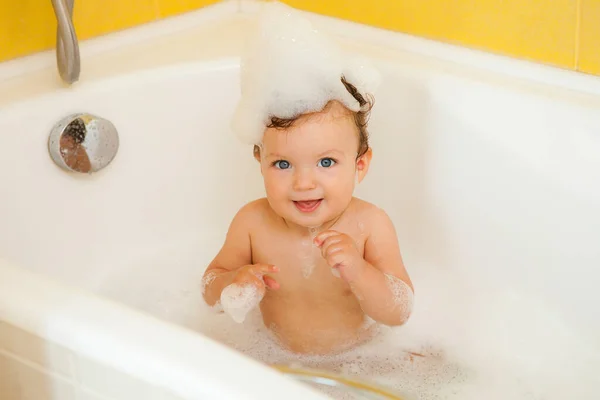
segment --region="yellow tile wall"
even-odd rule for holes
[[[600,75],[600,0],[581,0],[580,19],[580,32],[578,62],[578,69],[584,72]]]
[[[521,58],[529,59],[562,67],[575,68],[576,52],[577,12],[578,0],[373,0],[369,1],[363,0],[285,0],[286,4],[303,9],[388,29],[426,37]]]
[[[74,17],[74,23],[77,34],[80,40],[123,29],[218,2],[220,0],[75,0]],[[0,61],[3,61],[54,47],[56,39],[56,19],[50,0],[0,0]]]
[[[600,75],[600,0],[309,0],[281,0],[293,7],[383,28],[416,35],[579,71]],[[213,4],[220,0],[76,0],[74,20],[78,36],[81,40]],[[0,61],[51,48],[55,46],[56,24],[50,0],[0,0]]]

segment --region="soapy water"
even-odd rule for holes
[[[206,267],[222,243],[223,236],[204,236],[177,240],[171,245],[155,249],[127,263],[106,268],[101,281],[91,282],[90,288],[99,293],[176,324],[182,325],[221,342],[263,363],[318,368],[383,385],[406,395],[407,400],[449,399],[454,400],[562,400],[566,398],[584,400],[597,398],[595,373],[600,365],[595,347],[587,340],[568,326],[542,302],[526,294],[473,285],[458,278],[456,273],[426,265],[408,264],[416,290],[413,312],[409,322],[402,327],[392,328],[378,325],[374,339],[345,353],[329,357],[297,356],[282,349],[268,329],[264,327],[258,306],[251,309],[245,316],[243,323],[236,322],[228,315],[206,305],[202,297],[202,277]],[[337,389],[327,389],[326,393],[337,399],[352,398]]]

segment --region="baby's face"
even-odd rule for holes
[[[318,227],[338,217],[350,203],[357,179],[361,180],[367,170],[370,157],[370,151],[357,161],[358,133],[352,114],[337,102],[332,102],[322,113],[301,117],[293,126],[285,130],[270,128],[265,131],[260,161],[268,201],[275,212],[288,221],[304,227]]]

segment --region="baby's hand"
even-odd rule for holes
[[[241,267],[237,270],[232,282],[241,286],[244,286],[250,284],[256,286],[260,294],[264,295],[266,288],[277,290],[279,287],[278,281],[265,274],[272,273],[280,271],[276,266],[264,264],[252,264]]]
[[[355,242],[350,236],[333,230],[329,230],[321,233],[315,237],[314,242],[321,250],[322,255],[325,259],[331,268],[337,269],[342,277],[348,282],[353,281],[364,267],[364,260],[357,247]]]
[[[274,289],[280,288],[278,284],[273,278],[265,275],[270,272],[278,272],[277,268],[271,265],[258,264],[248,265],[237,269],[231,283],[222,290],[220,299],[224,312],[228,314],[236,323],[242,323],[245,319],[247,314],[261,302],[265,294],[267,287]]]

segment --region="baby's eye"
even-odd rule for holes
[[[274,166],[279,169],[287,169],[290,167],[290,163],[288,161],[284,160],[278,160],[273,163]]]
[[[319,166],[326,168],[328,168],[332,166],[337,162],[331,158],[324,158],[319,161]]]

